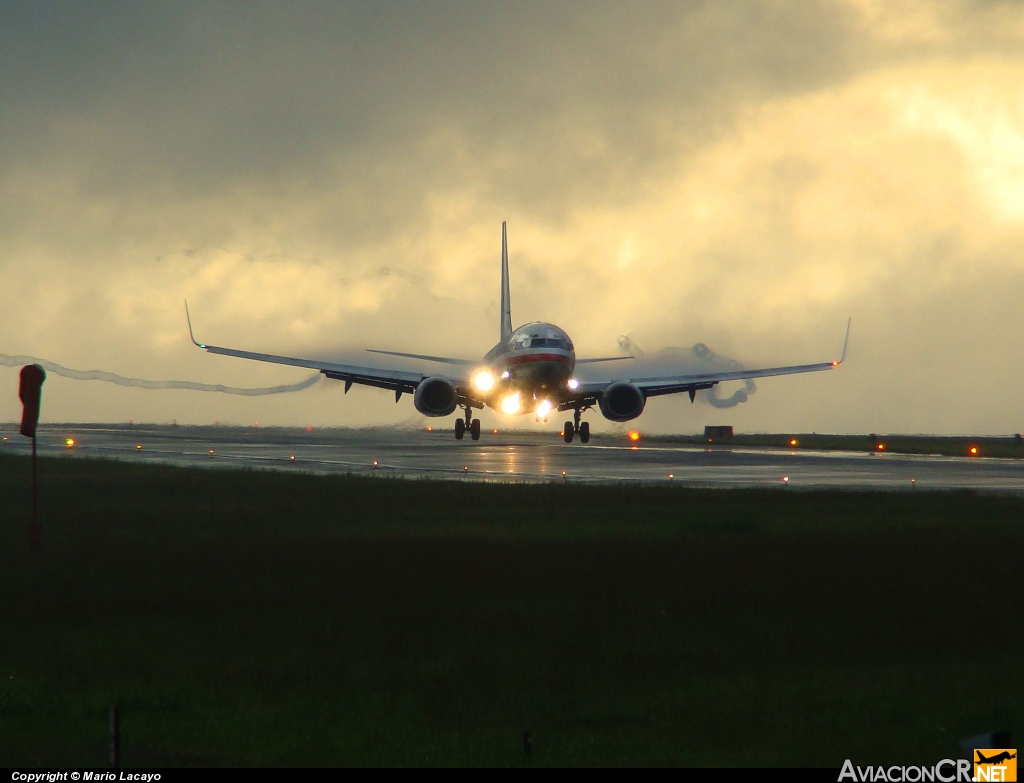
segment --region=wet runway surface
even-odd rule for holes
[[[566,444],[552,434],[485,434],[481,440],[456,442],[450,432],[389,429],[304,431],[300,429],[209,427],[170,427],[70,425],[40,428],[38,449],[41,456],[96,457],[210,468],[227,467],[327,473],[345,473],[497,481],[609,483],[635,482],[710,487],[751,487],[909,489],[970,489],[1024,494],[1024,461],[996,459],[746,448],[726,446],[674,446],[641,442],[635,445],[616,438],[596,438],[588,445]],[[16,425],[2,425],[0,453],[29,453],[29,440],[17,434]]]

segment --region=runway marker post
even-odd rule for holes
[[[119,721],[118,706],[115,704],[110,706],[109,719],[109,731],[110,735],[109,746],[109,757],[111,766],[118,769],[120,765],[120,742]]]
[[[41,541],[41,531],[38,521],[37,464],[37,446],[36,433],[40,411],[42,385],[46,377],[45,371],[40,365],[25,365],[20,372],[19,396],[23,404],[23,414],[20,429],[21,435],[32,438],[31,470],[32,474],[32,518],[29,531],[29,544],[31,549],[38,549]]]

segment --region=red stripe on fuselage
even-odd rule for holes
[[[527,363],[546,362],[556,362],[571,366],[573,365],[572,357],[560,354],[544,353],[537,353],[535,354],[527,354],[515,356],[510,356],[507,360],[508,365],[515,365]]]

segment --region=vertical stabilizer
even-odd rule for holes
[[[512,326],[510,306],[510,297],[507,244],[506,224],[503,220],[502,227],[502,256],[501,291],[501,313],[500,334],[502,343],[507,342],[511,337],[513,331]]]

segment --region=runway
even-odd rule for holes
[[[207,468],[230,467],[336,474],[384,475],[413,478],[447,478],[490,482],[667,483],[698,487],[787,487],[793,489],[852,488],[883,490],[963,489],[1024,494],[1024,460],[743,448],[717,444],[710,446],[635,444],[613,437],[596,438],[589,444],[564,444],[556,434],[485,434],[481,440],[456,442],[450,432],[384,428],[314,430],[242,427],[195,427],[96,425],[41,426],[37,445],[41,456],[72,458],[105,458]],[[29,440],[19,435],[15,424],[0,425],[0,453],[29,453]]]

